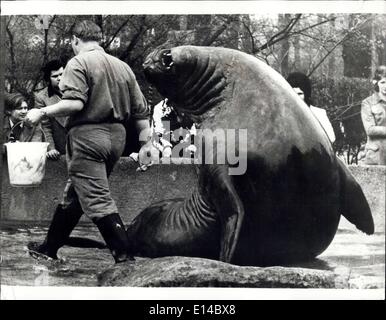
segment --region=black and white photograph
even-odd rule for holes
[[[0,99],[1,151],[0,272],[1,300],[101,299],[158,300],[213,300],[328,299],[385,300],[386,92],[386,3],[382,1],[1,1]],[[147,312],[151,315],[179,317],[189,314],[217,314],[238,315],[234,305],[221,305],[210,311],[199,305],[186,309],[169,309],[155,303]]]

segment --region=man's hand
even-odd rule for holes
[[[44,115],[44,112],[40,109],[34,108],[29,110],[24,120],[25,123],[29,126],[35,126],[40,122]]]
[[[60,158],[60,152],[55,149],[51,149],[53,150],[48,151],[46,155],[48,159],[55,160],[61,159]]]

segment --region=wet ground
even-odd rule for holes
[[[12,228],[2,229],[0,234],[1,248],[1,285],[8,285],[37,286],[97,286],[97,280],[96,275],[101,271],[115,263],[107,249],[83,248],[78,248],[65,246],[59,251],[59,255],[64,261],[55,261],[35,260],[27,252],[26,246],[29,241],[34,241],[41,242],[44,238],[48,228],[35,227],[31,228],[16,229]],[[92,227],[78,227],[73,231],[72,236],[85,237],[102,241],[96,228]]]
[[[59,252],[59,256],[64,257],[64,262],[59,262],[38,261],[30,257],[26,249],[27,241],[42,241],[48,229],[39,227],[21,228],[4,228],[0,231],[1,265],[1,285],[24,286],[97,286],[97,274],[114,264],[112,257],[107,249],[63,247]],[[350,288],[367,289],[385,287],[385,236],[383,232],[371,236],[367,236],[359,232],[348,230],[339,230],[329,248],[313,262],[303,266],[308,268],[330,270],[340,267],[350,268]],[[101,241],[97,228],[93,227],[77,227],[71,236],[85,237]]]

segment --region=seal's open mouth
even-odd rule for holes
[[[152,53],[148,56],[143,64],[144,71],[146,76],[150,82],[153,77],[153,80],[155,76],[159,76],[169,74],[174,63],[173,61],[172,54],[170,49],[163,49]]]
[[[172,57],[171,50],[165,50],[162,52],[161,59],[162,64],[168,71],[174,63]]]

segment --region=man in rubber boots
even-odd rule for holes
[[[67,132],[66,155],[69,180],[65,188],[63,202],[56,209],[45,240],[41,245],[30,243],[28,247],[33,252],[56,259],[58,249],[64,245],[84,212],[95,223],[117,263],[133,259],[130,255],[129,245],[123,222],[118,213],[118,209],[110,193],[108,178],[114,166],[124,151],[126,135],[123,123],[131,117],[135,120],[136,129],[143,134],[144,130],[149,130],[149,110],[145,99],[139,87],[134,74],[127,64],[108,54],[99,45],[102,36],[101,29],[95,23],[86,20],[78,23],[71,29],[71,43],[75,56],[68,62],[60,82],[60,89],[62,93],[62,100],[55,104],[38,109],[31,109],[26,116],[26,124],[36,124],[45,117],[60,116],[69,116],[66,125]],[[140,155],[146,154],[149,143],[141,147]]]

